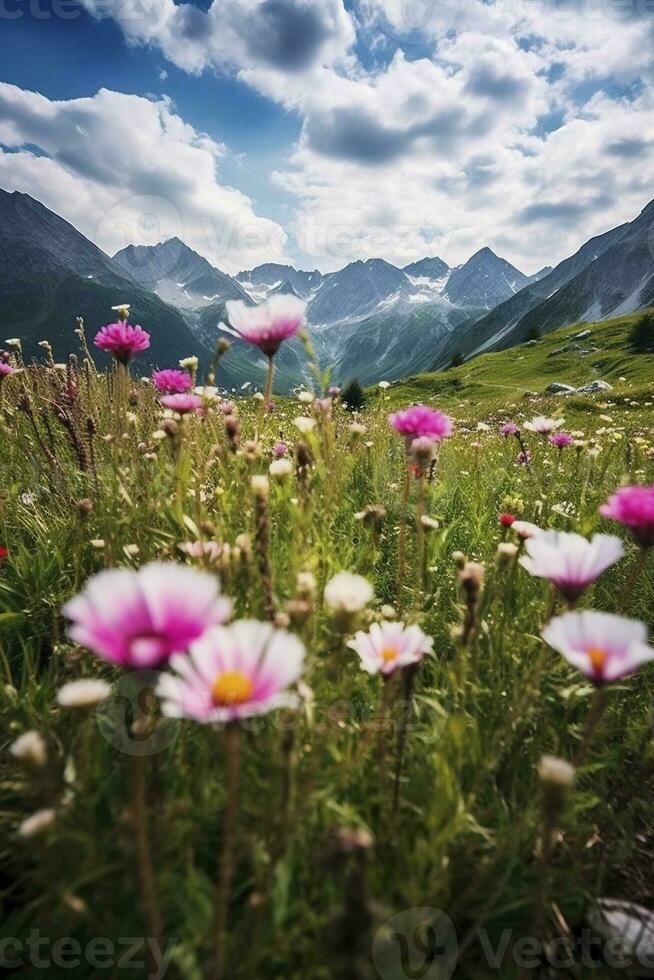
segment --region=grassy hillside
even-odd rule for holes
[[[635,314],[598,323],[580,324],[558,330],[537,341],[499,352],[483,355],[458,367],[442,372],[419,375],[393,386],[388,392],[392,405],[418,401],[441,404],[451,409],[471,408],[479,416],[496,411],[533,395],[566,411],[583,411],[607,398],[624,403],[654,393],[654,353],[635,354],[630,347],[630,335],[634,324],[643,314]],[[605,380],[614,387],[606,396],[545,396],[546,388],[553,382],[560,382],[578,387],[595,379]],[[591,330],[590,337],[575,341],[575,336],[587,328]],[[581,353],[593,348],[598,349],[587,354]]]
[[[120,954],[163,956],[169,980],[384,980],[399,979],[398,939],[426,936],[450,950],[451,970],[422,970],[426,957],[412,960],[411,975],[466,980],[636,976],[613,968],[615,953],[592,934],[592,970],[578,939],[588,934],[594,900],[609,896],[651,907],[654,845],[654,660],[602,690],[547,641],[547,625],[571,607],[639,619],[651,637],[654,626],[654,546],[644,553],[627,529],[601,515],[600,507],[621,484],[654,482],[654,356],[629,353],[629,319],[591,327],[597,352],[555,354],[575,331],[371,393],[365,411],[355,418],[340,404],[281,398],[269,413],[251,396],[233,407],[209,399],[198,414],[171,417],[150,385],[123,382],[122,375],[41,367],[9,372],[0,388],[0,830],[4,936],[15,937],[20,980],[119,978],[115,957],[108,972],[91,963],[92,942],[104,936]],[[619,535],[623,544],[582,596],[533,575],[518,560],[526,546],[500,516],[506,512],[546,529]],[[388,409],[418,399],[443,405],[457,422],[452,436],[415,461],[387,419]],[[523,426],[528,465],[518,464],[518,440],[502,438],[496,422],[545,410],[564,415],[577,444],[561,451]],[[161,715],[193,661],[199,634],[210,651],[180,718]],[[539,394],[552,379],[581,383],[597,376],[616,386],[608,396],[547,399]],[[257,619],[258,625],[206,631],[208,599],[219,588],[232,600],[234,620]],[[587,644],[588,666],[615,656],[610,645],[631,627],[620,619]],[[546,970],[546,958],[570,939],[574,965],[567,973]],[[378,635],[386,638],[370,673],[356,631]],[[399,636],[420,644],[415,665],[399,660]],[[69,969],[64,936],[85,952],[78,969]],[[559,568],[575,543],[563,538],[556,557]],[[274,699],[301,678],[296,699]],[[69,616],[92,624],[70,634]],[[55,964],[44,972],[29,950]]]

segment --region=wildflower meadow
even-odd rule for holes
[[[19,977],[147,977],[326,980],[635,975],[654,966],[654,946],[647,924],[616,948],[616,914],[625,923],[652,900],[653,792],[654,427],[650,389],[608,402],[605,394],[573,398],[494,392],[492,400],[461,394],[458,367],[436,383],[375,385],[356,410],[317,363],[300,299],[278,296],[256,307],[227,303],[228,322],[268,367],[264,390],[227,391],[220,380],[231,346],[224,333],[208,366],[184,356],[144,377],[138,363],[157,324],[131,325],[127,304],[98,333],[78,324],[79,354],[61,365],[47,343],[38,362],[24,363],[19,341],[7,342],[0,367],[2,477],[0,488],[0,649],[2,732],[3,963]],[[275,357],[291,336],[304,343],[313,374],[290,396],[275,391]],[[114,358],[108,371],[93,365],[96,347]]]

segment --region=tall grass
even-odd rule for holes
[[[276,618],[300,635],[308,651],[301,710],[259,718],[242,733],[239,810],[225,953],[229,978],[373,978],[372,941],[382,923],[401,910],[427,906],[447,912],[459,935],[461,977],[484,975],[480,928],[495,942],[504,928],[548,939],[579,928],[590,902],[600,894],[651,901],[652,809],[652,667],[612,687],[590,751],[549,844],[546,891],[542,891],[542,806],[536,767],[545,752],[571,761],[578,749],[592,697],[591,686],[541,641],[540,630],[558,605],[548,586],[496,551],[501,539],[516,540],[497,521],[504,510],[543,526],[589,533],[604,527],[597,508],[620,483],[653,481],[651,413],[626,405],[577,413],[586,445],[560,452],[532,435],[532,465],[516,466],[516,446],[496,431],[508,414],[479,417],[475,405],[450,403],[459,424],[427,481],[412,480],[404,507],[405,445],[386,423],[390,395],[376,393],[357,417],[335,403],[331,417],[289,397],[268,412],[252,397],[237,402],[238,431],[228,436],[219,403],[210,403],[206,417],[166,418],[150,385],[133,378],[122,392],[115,376],[72,360],[64,369],[37,365],[5,380],[1,435],[1,536],[10,553],[0,568],[0,661],[4,747],[24,730],[37,729],[48,739],[49,764],[43,770],[24,772],[6,752],[2,753],[2,822],[4,935],[25,938],[32,928],[53,939],[145,936],[130,808],[131,722],[143,711],[118,671],[68,642],[60,608],[93,573],[110,566],[139,566],[155,558],[192,563],[219,575],[238,617]],[[213,892],[226,804],[225,739],[212,727],[154,720],[164,735],[148,762],[148,807],[156,893],[166,939],[173,941],[169,975],[194,979],[209,969],[213,929]],[[382,714],[382,681],[365,673],[321,599],[326,581],[343,569],[363,575],[374,584],[373,619],[392,606],[434,638],[434,654],[421,662],[410,691],[393,691]],[[581,604],[652,621],[654,564],[650,555],[641,574],[636,546],[628,542],[626,558],[605,574]],[[65,680],[102,676],[117,687],[115,701],[87,713],[57,707],[56,692]],[[293,474],[270,480],[264,541],[251,476],[266,473],[280,439],[290,446]],[[473,630],[466,632],[459,554],[486,567]],[[58,813],[49,832],[24,840],[15,834],[26,815],[52,805]],[[221,553],[192,559],[179,546],[193,541],[217,542]],[[65,976],[107,976],[86,962]],[[313,431],[300,433],[294,420],[303,414],[317,419]],[[517,421],[541,407],[536,399],[512,411]],[[297,584],[299,573],[315,576],[315,592]],[[404,539],[406,575],[398,568],[398,541]],[[417,508],[434,522],[418,534]],[[51,975],[27,964],[21,976]],[[398,768],[398,735],[406,729]]]

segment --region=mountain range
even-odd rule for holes
[[[151,347],[147,354],[148,363],[177,362],[180,350],[189,355],[202,356],[205,352],[179,311],[126,275],[117,264],[66,221],[26,194],[10,193],[0,190],[0,329],[3,337],[17,336],[22,340],[24,356],[29,359],[42,353],[37,343],[44,338],[52,344],[56,357],[63,360],[70,352],[80,350],[73,329],[77,315],[83,317],[91,335],[111,318],[111,307],[119,303],[131,302],[134,321],[157,326],[151,332]],[[106,363],[106,356],[98,351],[98,363]]]
[[[235,298],[252,305],[278,293],[297,295],[307,301],[307,317],[321,365],[332,367],[332,380],[342,384],[356,375],[364,384],[446,367],[454,357],[470,357],[482,351],[507,347],[570,323],[602,319],[654,305],[654,200],[633,220],[594,238],[558,265],[529,277],[485,246],[463,264],[452,268],[439,256],[426,257],[400,268],[378,258],[354,261],[334,273],[298,270],[289,265],[267,263],[233,276],[223,272],[176,237],[153,246],[129,245],[110,258],[59,216],[28,195],[0,190],[0,325],[7,335],[21,336],[27,358],[38,354],[38,340],[49,339],[59,360],[77,347],[72,328],[75,316],[83,316],[91,336],[110,316],[110,306],[130,301],[133,320],[151,330],[152,348],[138,359],[142,368],[175,364],[181,355],[195,354],[207,363],[225,317],[225,301]],[[253,347],[237,340],[221,364],[222,384],[230,388],[261,380],[266,362]],[[298,341],[283,345],[278,356],[278,390],[287,390],[307,378],[306,354]]]

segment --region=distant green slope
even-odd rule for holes
[[[442,403],[446,406],[468,402],[490,412],[515,402],[530,393],[545,394],[545,389],[553,382],[560,382],[578,387],[595,379],[605,380],[614,387],[607,397],[614,398],[641,396],[654,392],[654,354],[635,354],[630,348],[630,334],[633,323],[642,317],[643,312],[597,323],[579,324],[552,332],[540,340],[496,353],[485,354],[462,365],[443,372],[418,375],[393,385],[388,392],[392,406],[418,401]],[[597,351],[584,355],[573,349],[563,353],[552,354],[572,343],[584,349],[598,347]],[[552,396],[553,404],[569,405],[581,401],[577,396]],[[575,335],[586,329],[591,330],[591,335],[583,340],[574,342]]]

